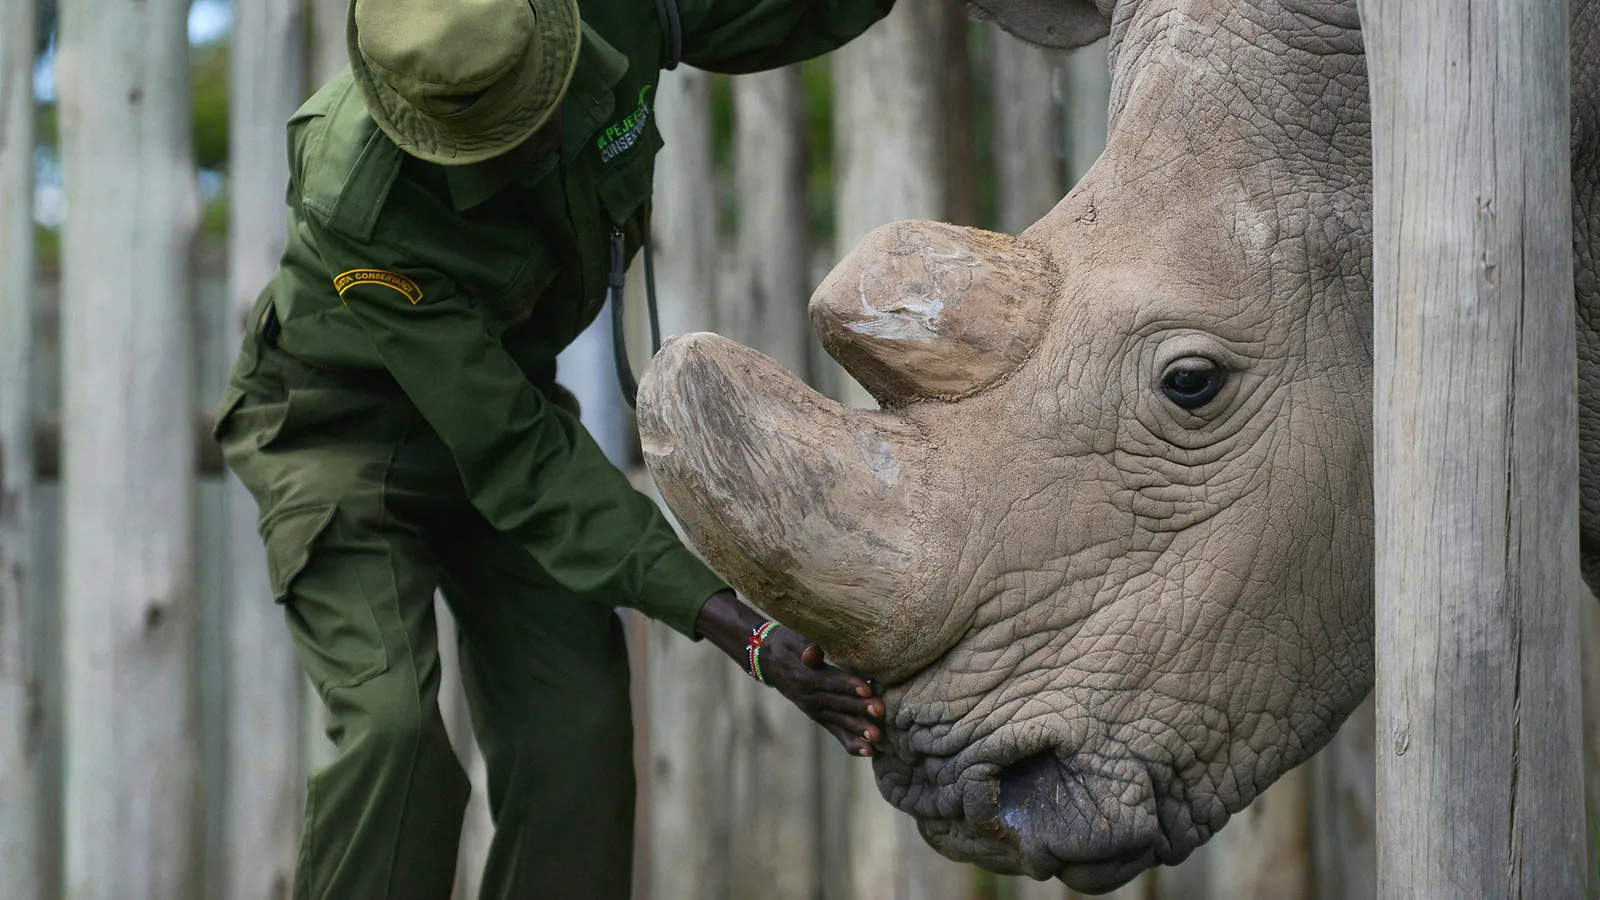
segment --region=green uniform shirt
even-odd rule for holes
[[[702,602],[724,585],[681,544],[653,502],[632,490],[570,413],[552,404],[555,356],[596,316],[604,300],[611,234],[622,231],[633,254],[649,209],[654,157],[663,144],[656,127],[654,97],[664,46],[654,0],[580,0],[585,42],[563,109],[563,146],[559,154],[530,165],[498,160],[445,168],[404,155],[372,122],[347,70],[323,87],[289,122],[291,232],[289,246],[270,287],[283,349],[311,364],[334,370],[387,370],[450,449],[475,506],[494,527],[515,537],[559,583],[583,597],[639,609],[691,636]],[[888,12],[894,0],[681,0],[683,62],[712,71],[743,72],[776,67],[824,53],[854,37]]]

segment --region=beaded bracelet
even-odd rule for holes
[[[747,649],[749,663],[748,668],[752,677],[762,684],[768,684],[761,671],[760,662],[760,651],[770,633],[780,626],[775,622],[769,621],[752,630]]]

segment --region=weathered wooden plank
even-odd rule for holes
[[[1039,882],[1023,877],[1014,877],[1006,880],[1000,900],[1070,900],[1071,892],[1061,882],[1054,880]]]
[[[796,67],[733,79],[735,195],[739,197],[734,283],[722,291],[719,315],[723,333],[764,353],[802,377],[807,375],[809,271],[807,176],[804,139],[804,101],[800,69]],[[781,696],[744,679],[731,686],[734,738],[732,855],[741,874],[734,896],[756,900],[813,900],[820,891],[822,857],[817,803],[819,728]]]
[[[1316,872],[1316,889],[1319,900],[1373,900],[1377,895],[1377,864],[1375,742],[1375,699],[1371,696],[1351,715],[1327,747],[1311,760],[1313,787],[1313,841]]]
[[[57,416],[36,416],[32,429],[32,462],[35,480],[42,482],[57,481],[61,476],[61,419]],[[193,445],[193,456],[197,476],[208,477],[223,474],[224,468],[220,449],[210,435],[214,419],[214,410],[206,409],[194,413],[188,434]]]
[[[1107,142],[1110,77],[1108,62],[1108,38],[1067,52],[1062,77],[1062,119],[1065,129],[1066,186],[1068,190],[1077,183],[1104,151]]]
[[[63,395],[65,763],[66,891],[72,899],[147,900],[195,896],[198,861],[194,557],[194,372],[188,263],[198,210],[190,137],[186,2],[180,0],[69,0],[62,4],[57,78],[69,207],[63,238]]]
[[[1585,586],[1580,592],[1582,627],[1580,642],[1582,649],[1582,687],[1584,699],[1583,730],[1583,745],[1586,788],[1585,831],[1583,839],[1582,866],[1590,897],[1600,890],[1600,832],[1600,604]]]
[[[1570,161],[1567,4],[1526,0],[1364,0],[1360,3],[1371,83],[1375,182],[1375,458],[1379,894],[1397,897],[1574,897],[1582,893],[1575,859],[1583,849],[1578,655],[1575,356]]]
[[[950,54],[928,48],[952,48],[966,27],[957,7],[934,0],[902,0],[885,19],[833,55],[834,154],[836,178],[835,249],[845,253],[873,228],[894,220],[914,218],[944,220],[955,214],[959,196],[952,183],[951,158],[956,145],[946,131],[953,119],[951,89],[960,85],[947,70]],[[926,850],[910,819],[890,807],[879,795],[866,762],[826,752],[823,769],[826,803],[823,815],[836,835],[823,846],[830,873],[823,888],[829,900],[845,900],[934,896],[945,890],[967,891],[972,883],[971,870]],[[837,372],[835,393],[853,406],[874,407],[876,402],[857,382]]]
[[[352,0],[308,0],[309,46],[308,62],[309,74],[309,88],[313,92],[348,64],[348,49],[346,39],[347,14]]]
[[[1062,145],[1061,105],[1057,99],[1063,55],[1060,51],[1034,47],[996,27],[989,27],[993,125],[992,137],[999,230],[1016,235],[1050,211],[1065,193]]]
[[[458,843],[457,866],[453,897],[457,900],[473,900],[479,896],[483,873],[494,831],[488,803],[486,766],[474,733],[461,673],[457,624],[442,595],[436,595],[434,605],[440,668],[439,703],[447,734],[472,787]]]
[[[735,252],[736,282],[723,298],[719,315],[723,333],[766,354],[802,378],[807,374],[806,337],[810,330],[806,307],[811,292],[808,185],[803,84],[799,65],[779,70],[733,78],[735,194],[739,199]]]
[[[41,670],[33,639],[39,599],[33,580],[33,488],[31,391],[34,250],[32,214],[34,122],[33,73],[35,0],[0,0],[0,21],[7,23],[0,35],[0,865],[7,891],[24,900],[42,897],[46,882],[40,851],[47,837],[42,828],[42,741]]]
[[[304,787],[297,735],[301,713],[301,671],[283,624],[281,607],[272,602],[263,549],[256,529],[257,507],[244,486],[229,474],[224,490],[226,580],[222,613],[227,645],[224,822],[225,896],[234,900],[288,900],[292,884]],[[228,270],[226,345],[233,348],[242,339],[251,305],[272,274],[285,245],[287,212],[283,197],[289,176],[283,146],[283,125],[305,96],[304,31],[300,0],[235,0],[231,51]]]
[[[730,777],[732,725],[727,702],[737,670],[713,647],[706,642],[691,643],[665,625],[651,621],[647,628],[646,649],[652,767],[650,896],[656,900],[717,900],[731,896],[730,820],[733,801]],[[657,95],[658,126],[667,144],[657,160],[653,231],[662,329],[665,335],[715,329],[716,208],[712,190],[712,144],[710,76],[696,70],[680,69],[664,74]]]
[[[842,256],[873,228],[894,220],[913,218],[944,220],[950,216],[953,199],[948,162],[949,144],[944,129],[948,120],[948,85],[944,54],[929,52],[930,47],[947,47],[960,20],[950,14],[957,8],[939,0],[902,0],[886,18],[832,55],[833,127],[835,171],[835,256]],[[832,378],[841,384],[836,393],[853,406],[876,407],[874,399],[859,385],[839,371]]]
[[[1302,765],[1282,776],[1247,808],[1234,816],[1202,851],[1208,855],[1207,877],[1210,898],[1269,897],[1279,900],[1311,900],[1314,893],[1314,869],[1312,855],[1311,773],[1308,767]]]

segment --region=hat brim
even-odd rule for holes
[[[415,157],[440,165],[466,165],[496,157],[522,144],[551,119],[564,98],[578,61],[582,40],[582,27],[577,0],[529,0],[536,16],[537,52],[530,52],[534,64],[520,66],[508,96],[526,98],[503,121],[471,131],[447,128],[441,119],[418,110],[375,75],[360,49],[355,14],[355,1],[351,0],[347,15],[347,48],[354,80],[376,125],[402,150]]]

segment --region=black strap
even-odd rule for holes
[[[681,61],[682,45],[681,20],[677,0],[656,0],[656,7],[665,45],[664,51],[663,68],[670,71],[676,68]]]
[[[615,365],[618,381],[625,399],[631,407],[636,407],[638,386],[632,371],[626,345],[624,306],[624,293],[626,278],[626,245],[622,231],[615,231],[612,236],[611,255],[611,269],[608,275],[608,300],[611,306],[612,333]],[[660,327],[656,297],[650,234],[647,222],[643,234],[643,246],[647,300],[653,355],[659,352],[661,345]]]

